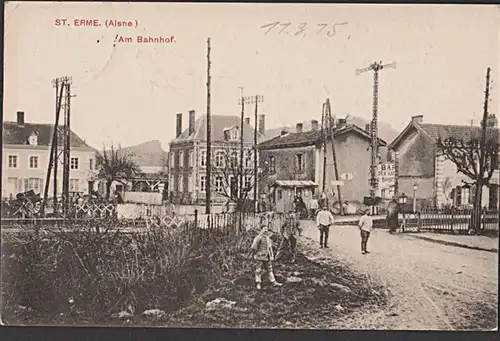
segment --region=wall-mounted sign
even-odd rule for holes
[[[395,177],[395,164],[393,163],[382,163],[384,164],[379,164],[377,168],[378,168],[378,173],[379,177],[386,178]]]
[[[344,173],[340,175],[340,177],[342,180],[346,180],[346,181],[354,179],[353,178],[353,177],[352,173]]]
[[[344,184],[344,182],[342,181],[332,181],[332,185],[335,186],[343,186]]]

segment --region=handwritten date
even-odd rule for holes
[[[339,26],[348,25],[348,22],[343,22],[331,24],[317,24],[315,28],[312,24],[312,30],[307,22],[303,22],[298,24],[294,24],[291,22],[283,22],[277,21],[261,26],[261,29],[267,29],[264,34],[267,34],[274,30],[279,35],[287,35],[291,33],[295,36],[302,35],[303,39],[306,35],[306,32],[314,31],[318,34],[325,33],[329,37],[334,37],[337,33],[336,27]]]

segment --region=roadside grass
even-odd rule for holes
[[[378,288],[368,285],[366,279],[353,273],[342,265],[334,262],[328,265],[316,263],[298,253],[295,264],[275,262],[275,273],[277,280],[283,283],[283,287],[271,287],[264,277],[263,290],[259,292],[255,289],[254,277],[255,263],[249,256],[249,248],[256,232],[236,233],[234,229],[224,231],[181,228],[172,231],[154,230],[127,234],[110,229],[97,234],[89,231],[96,227],[88,226],[77,229],[72,233],[44,229],[37,234],[8,235],[2,238],[2,318],[4,323],[20,325],[110,325],[133,326],[262,328],[328,328],[332,320],[369,305],[385,305],[386,299]],[[207,308],[207,304],[218,298],[234,302],[230,307]],[[143,312],[149,309],[162,310],[161,316],[143,316]],[[116,318],[118,312],[126,312],[126,317]]]

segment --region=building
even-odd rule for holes
[[[166,192],[168,177],[168,153],[162,147],[160,141],[156,140],[152,140],[136,145],[122,148],[118,151],[122,153],[139,167],[141,173],[129,179],[122,179],[112,182],[110,192],[112,194],[119,193],[125,201],[130,202],[155,203],[161,203],[162,199],[166,199]],[[104,197],[106,193],[106,180],[99,180],[99,193]]]
[[[398,159],[398,187],[400,193],[404,193],[413,199],[413,188],[415,184],[419,187],[414,193],[420,206],[441,206],[446,205],[465,206],[473,204],[473,188],[462,181],[473,182],[470,178],[458,172],[455,164],[438,153],[436,146],[439,136],[443,139],[453,138],[459,141],[464,141],[481,137],[481,128],[477,126],[455,125],[444,125],[424,123],[422,115],[412,117],[411,121],[407,126],[393,141],[389,147],[395,154]],[[491,188],[484,187],[482,202],[492,208],[498,208],[498,172],[492,177]],[[494,115],[490,115],[487,120],[487,127],[498,137],[497,119]],[[492,160],[492,164],[498,170],[498,157],[497,160]]]
[[[3,144],[2,197],[7,198],[14,196],[18,193],[30,190],[43,195],[49,163],[54,125],[48,124],[29,123],[25,122],[25,112],[17,112],[17,122],[3,122]],[[70,136],[70,170],[69,189],[71,194],[86,194],[94,187],[93,177],[95,169],[95,150],[86,144],[81,138],[71,131]],[[61,161],[58,168],[58,189],[62,196],[62,174],[63,168],[61,155]],[[51,176],[49,191],[49,196],[53,196],[53,176]],[[62,150],[63,134],[58,137],[60,144],[59,150]]]
[[[178,113],[176,119],[176,138],[169,143],[169,178],[168,184],[169,200],[177,204],[204,204],[206,196],[206,172],[208,163],[206,146],[207,136],[206,124],[208,120],[206,116],[195,118],[195,110],[190,110],[187,129],[182,130],[182,113]],[[214,204],[227,202],[229,197],[238,188],[239,172],[241,121],[241,116],[211,115],[211,150],[212,180],[211,187],[212,191],[211,200]],[[243,129],[244,169],[244,186],[253,183],[252,173],[253,168],[254,128],[250,123],[250,118],[246,118]],[[264,130],[264,115],[259,115],[258,139],[260,139]],[[253,198],[253,190],[246,191],[249,199]]]
[[[370,136],[366,131],[353,124],[346,124],[345,121],[340,120],[333,133],[339,178],[338,183],[334,183],[335,177],[331,140],[327,141],[326,156],[326,167],[323,167],[325,153],[322,147],[322,134],[317,120],[311,120],[311,130],[304,132],[302,123],[297,123],[295,132],[282,131],[281,135],[261,143],[258,147],[262,163],[268,163],[268,173],[260,183],[260,193],[267,195],[275,206],[277,211],[287,211],[291,209],[291,202],[295,193],[301,193],[305,204],[310,200],[312,195],[318,195],[323,189],[324,184],[325,193],[333,202],[337,201],[337,184],[341,184],[341,193],[342,201],[361,203],[364,197],[369,195],[370,167],[371,163]],[[379,146],[386,147],[385,141],[379,139]],[[323,181],[323,169],[325,169],[325,180]]]

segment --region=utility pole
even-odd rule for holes
[[[253,192],[254,209],[257,213],[258,200],[257,202],[258,183],[257,185],[258,169],[258,157],[257,153],[258,135],[258,103],[262,103],[264,101],[263,96],[259,95],[251,96],[242,96],[240,102],[242,106],[242,114],[241,118],[243,124],[244,108],[244,104],[255,104],[254,119],[254,142],[253,155],[254,167]],[[243,138],[241,147],[243,151]]]
[[[57,167],[58,157],[57,148],[58,140],[57,138],[59,122],[60,113],[62,105],[63,92],[64,88],[64,78],[57,78],[52,81],[53,84],[59,92],[56,92],[56,106],[55,121],[51,144],[51,152],[49,157],[49,161],[45,184],[44,193],[44,199],[42,203],[41,211],[44,213],[48,197],[51,175],[52,168],[54,167],[55,171],[54,176],[54,186],[56,187],[57,181]],[[54,188],[54,213],[56,213],[56,208],[57,188]]]
[[[328,134],[330,138],[331,142],[332,152],[333,163],[334,167],[335,179],[338,182],[339,180],[338,168],[337,161],[336,153],[334,144],[333,123],[333,119],[332,119],[330,102],[328,98],[327,97],[326,104],[326,109],[328,120]],[[341,195],[341,188],[339,184],[337,183],[337,191],[338,199],[340,207],[340,212],[342,216],[343,214],[343,209]]]
[[[485,99],[483,109],[483,116],[481,126],[482,126],[480,146],[480,157],[479,170],[476,181],[477,183],[477,187],[474,200],[474,215],[475,219],[473,221],[472,227],[476,230],[480,228],[480,223],[482,200],[482,192],[484,180],[485,166],[485,149],[487,128],[488,106],[489,99],[490,81],[490,75],[491,69],[489,66],[487,69],[486,80]]]
[[[378,94],[379,72],[381,70],[389,67],[396,68],[396,63],[387,64],[383,65],[381,61],[379,62],[373,62],[369,67],[362,69],[356,69],[356,75],[369,71],[373,71],[373,105],[372,118],[370,128],[371,132],[371,167],[370,172],[371,176],[370,181],[370,197],[374,200],[379,187],[378,170],[378,107]]]
[[[326,192],[325,191],[326,185],[326,168],[327,158],[326,145],[327,147],[326,140],[326,131],[325,127],[326,123],[325,124],[326,118],[326,103],[323,103],[322,109],[322,113],[321,134],[321,140],[323,152],[323,162],[322,183],[322,193]]]
[[[206,197],[205,210],[206,214],[210,214],[211,208],[211,169],[212,165],[211,150],[211,114],[210,110],[211,100],[211,91],[210,93],[211,78],[210,71],[211,67],[210,54],[211,50],[210,41],[210,37],[207,40],[207,96],[207,123],[206,127],[207,131],[207,162],[206,185]]]
[[[241,106],[240,129],[240,147],[239,170],[239,180],[238,201],[242,201],[241,200],[243,196],[243,169],[244,147],[244,111],[245,99],[243,95],[243,91],[244,87],[240,87],[241,97],[239,102]],[[243,207],[240,207],[240,212],[242,208]],[[240,205],[244,204],[240,202]]]
[[[63,166],[63,214],[65,218],[68,214],[70,201],[69,187],[70,169],[70,156],[71,145],[70,141],[71,129],[70,121],[71,115],[70,98],[71,100],[71,78],[66,78],[63,84],[63,88],[65,88],[65,98],[66,102],[64,106],[64,111],[65,115],[64,120],[64,143]]]

